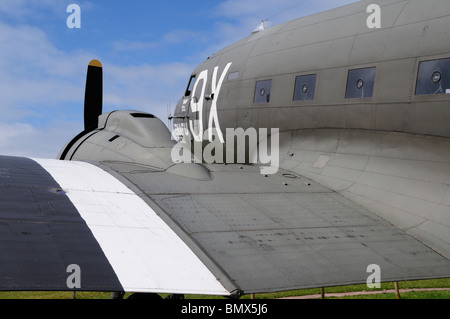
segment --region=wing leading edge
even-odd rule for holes
[[[78,265],[82,272],[81,284],[83,289],[97,291],[122,291],[123,289],[109,262],[78,211],[63,190],[58,182],[36,162],[27,158],[10,157],[0,156],[0,290],[69,290],[67,282],[71,273],[67,271],[71,265]]]
[[[80,267],[81,290],[211,294],[226,295],[230,294],[192,252],[154,212],[145,202],[116,179],[101,169],[89,163],[9,157],[1,156],[0,163],[2,168],[0,176],[1,197],[0,222],[1,240],[0,290],[73,290],[66,285],[71,273],[67,273],[67,267],[74,264]]]
[[[144,198],[148,203],[194,251],[200,251],[199,257],[207,264],[212,261],[221,273],[219,277],[223,278],[223,273],[239,289],[246,293],[267,292],[362,283],[366,283],[369,276],[368,267],[377,264],[381,270],[381,281],[394,281],[450,277],[450,261],[435,251],[373,213],[325,187],[301,176],[282,170],[276,175],[262,176],[257,166],[215,164],[207,166],[211,173],[211,180],[195,180],[124,163],[104,162],[103,167]]]
[[[78,264],[81,270],[81,290],[123,291],[190,294],[233,295],[360,283],[366,283],[368,265],[380,265],[382,281],[450,277],[450,261],[415,239],[368,211],[329,189],[300,176],[293,176],[282,170],[275,176],[260,176],[258,167],[234,165],[210,165],[211,180],[198,180],[131,164],[114,162],[92,163],[18,158],[1,156],[0,185],[1,190],[0,229],[1,243],[0,290],[67,290],[67,265]]]

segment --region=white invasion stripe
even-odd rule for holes
[[[224,295],[230,294],[184,242],[170,228],[143,200],[113,176],[101,169],[89,163],[41,159],[32,159],[48,171],[65,192],[91,230],[114,270],[125,290],[131,292],[145,292],[191,294]]]

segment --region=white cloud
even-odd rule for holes
[[[313,14],[359,1],[357,0],[280,0],[276,1],[270,0],[226,0],[219,5],[216,11],[218,16],[231,20],[218,24],[218,30],[224,34],[227,38],[236,40],[250,34],[258,25],[262,20],[268,20],[273,25],[283,23],[295,19]]]
[[[113,49],[115,52],[134,51],[148,50],[156,48],[158,45],[157,43],[140,41],[134,41],[123,40],[119,41],[115,41],[113,44]]]
[[[255,17],[260,20],[267,19],[277,13],[280,12],[280,8],[286,8],[293,5],[293,4],[299,1],[285,0],[272,1],[264,0],[248,0],[244,1],[238,0],[228,0],[223,2],[219,6],[219,13],[225,17],[234,19],[239,18],[245,17],[246,18],[251,17]]]
[[[53,123],[45,127],[35,127],[28,123],[10,123],[0,122],[0,155],[23,156],[42,158],[56,158],[59,152],[69,140],[73,137],[72,132],[77,132],[77,123],[68,121],[66,122]]]
[[[208,39],[207,37],[194,31],[188,30],[176,29],[164,34],[163,38],[165,42],[170,44],[183,43],[193,41],[203,43],[207,41]]]
[[[44,31],[39,28],[23,24],[14,27],[0,20],[0,115],[0,154],[47,157],[53,158],[64,144],[83,129],[82,118],[85,80],[87,64],[96,55],[88,52],[64,52],[59,50],[49,39]],[[104,111],[133,108],[153,113],[164,121],[167,117],[166,107],[169,102],[174,105],[181,96],[194,65],[176,62],[157,65],[146,64],[130,66],[121,66],[102,60],[104,72]]]
[[[115,52],[119,52],[146,51],[158,49],[168,47],[166,46],[176,45],[184,43],[191,43],[195,42],[197,46],[200,43],[204,43],[208,41],[208,37],[193,31],[180,29],[176,29],[168,32],[162,35],[160,40],[152,42],[150,41],[140,41],[118,40],[113,42],[112,47]]]
[[[251,17],[256,18],[259,20],[272,19],[277,23],[285,22],[289,20],[297,18],[348,4],[353,2],[357,2],[359,0],[280,0],[276,1],[268,0],[226,0],[219,5],[219,14],[231,19],[238,19]]]
[[[62,5],[62,1],[52,0],[2,0],[0,3],[0,12],[16,17],[22,17],[26,16],[35,15],[39,12],[42,12],[42,9],[49,10],[47,9],[52,9],[56,10],[56,7]]]
[[[359,0],[281,0],[277,1],[269,0],[226,0],[221,2],[212,10],[217,18],[216,21],[209,31],[209,35],[210,39],[204,43],[209,43],[199,55],[206,57],[230,44],[250,35],[261,23],[263,20],[270,19],[265,21],[266,27],[270,27],[279,24],[305,16],[341,6],[358,1]]]
[[[70,0],[0,0],[0,13],[22,21],[23,22],[27,20],[27,19],[46,18],[51,15],[54,16],[67,16],[66,10],[68,5],[74,3],[79,4],[83,9],[83,11],[90,10],[96,6],[96,4],[90,1]]]
[[[161,65],[143,65],[127,67],[123,67],[114,65],[104,64],[104,100],[105,108],[128,108],[137,109],[151,113],[155,115],[164,121],[167,118],[166,107],[169,102],[174,105],[181,97],[194,66],[188,64],[175,62]]]
[[[67,6],[70,0],[0,0],[0,14],[11,17],[15,16],[14,25],[0,18],[0,154],[10,154],[45,157],[54,157],[67,141],[81,131],[83,127],[82,118],[85,80],[87,63],[98,56],[90,51],[76,51],[68,52],[60,50],[42,29],[28,24],[27,19],[43,12],[44,15],[55,14],[65,17],[67,13],[60,8]],[[122,66],[103,59],[104,73],[104,111],[133,108],[146,111],[154,114],[166,122],[166,108],[169,101],[174,107],[186,87],[189,76],[197,63],[173,62],[144,64],[138,62],[130,66]],[[215,12],[219,12],[217,22],[210,28],[201,32],[193,32],[188,28],[180,30],[178,26],[162,35],[158,44],[142,42],[117,41],[115,45],[117,50],[142,50],[151,49],[155,45],[185,44],[195,40],[204,44],[204,51],[187,55],[181,50],[179,61],[200,61],[212,53],[233,42],[250,34],[260,20],[274,15],[299,2],[298,1],[246,0],[248,1],[228,0],[220,4]],[[300,16],[327,7],[353,2],[349,0],[308,0],[303,4],[292,9],[288,14]],[[83,9],[89,8],[89,2],[83,2]],[[279,22],[286,18],[278,15]]]
[[[82,90],[86,65],[89,60],[88,55],[84,54],[73,55],[61,52],[52,45],[43,31],[38,28],[25,25],[13,27],[0,21],[0,94],[1,98],[0,109],[2,116],[1,120],[11,119],[15,120],[44,106],[49,110],[57,109],[63,104],[69,102],[74,103],[83,99]]]

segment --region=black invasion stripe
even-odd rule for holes
[[[91,128],[85,130],[81,132],[70,141],[66,146],[62,152],[59,159],[63,160],[67,160],[67,156],[72,147],[83,137],[85,138],[83,140],[72,153],[70,160],[71,160],[78,149],[88,138],[97,133],[98,132],[95,132],[91,134],[88,134],[96,130],[96,128]],[[105,122],[105,126],[103,128],[99,128],[99,130],[103,130],[106,126],[106,124],[111,114],[115,113],[117,111],[113,111],[109,113]]]
[[[73,138],[67,145],[61,154],[60,159],[62,160],[66,159],[66,157],[71,148],[75,145],[76,142],[80,140],[83,136],[87,135],[87,138],[94,134],[96,134],[95,133],[88,135],[88,134],[94,131],[94,129],[89,129],[91,130],[87,130],[83,131]],[[73,158],[73,155],[75,152],[72,155]]]
[[[80,267],[80,290],[87,291],[124,291],[114,271],[86,223],[68,197],[49,173],[32,159],[18,157],[0,156],[0,290],[10,291],[33,290],[61,291],[74,290],[67,286],[67,280],[72,273],[68,272],[68,266],[74,264]]]

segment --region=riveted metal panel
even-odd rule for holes
[[[25,158],[0,156],[0,290],[70,290],[66,282],[71,272],[67,273],[67,267],[72,264],[78,265],[81,270],[81,290],[108,291],[122,291],[121,286],[109,263],[90,230],[59,184],[54,180],[48,172],[33,160]]]

